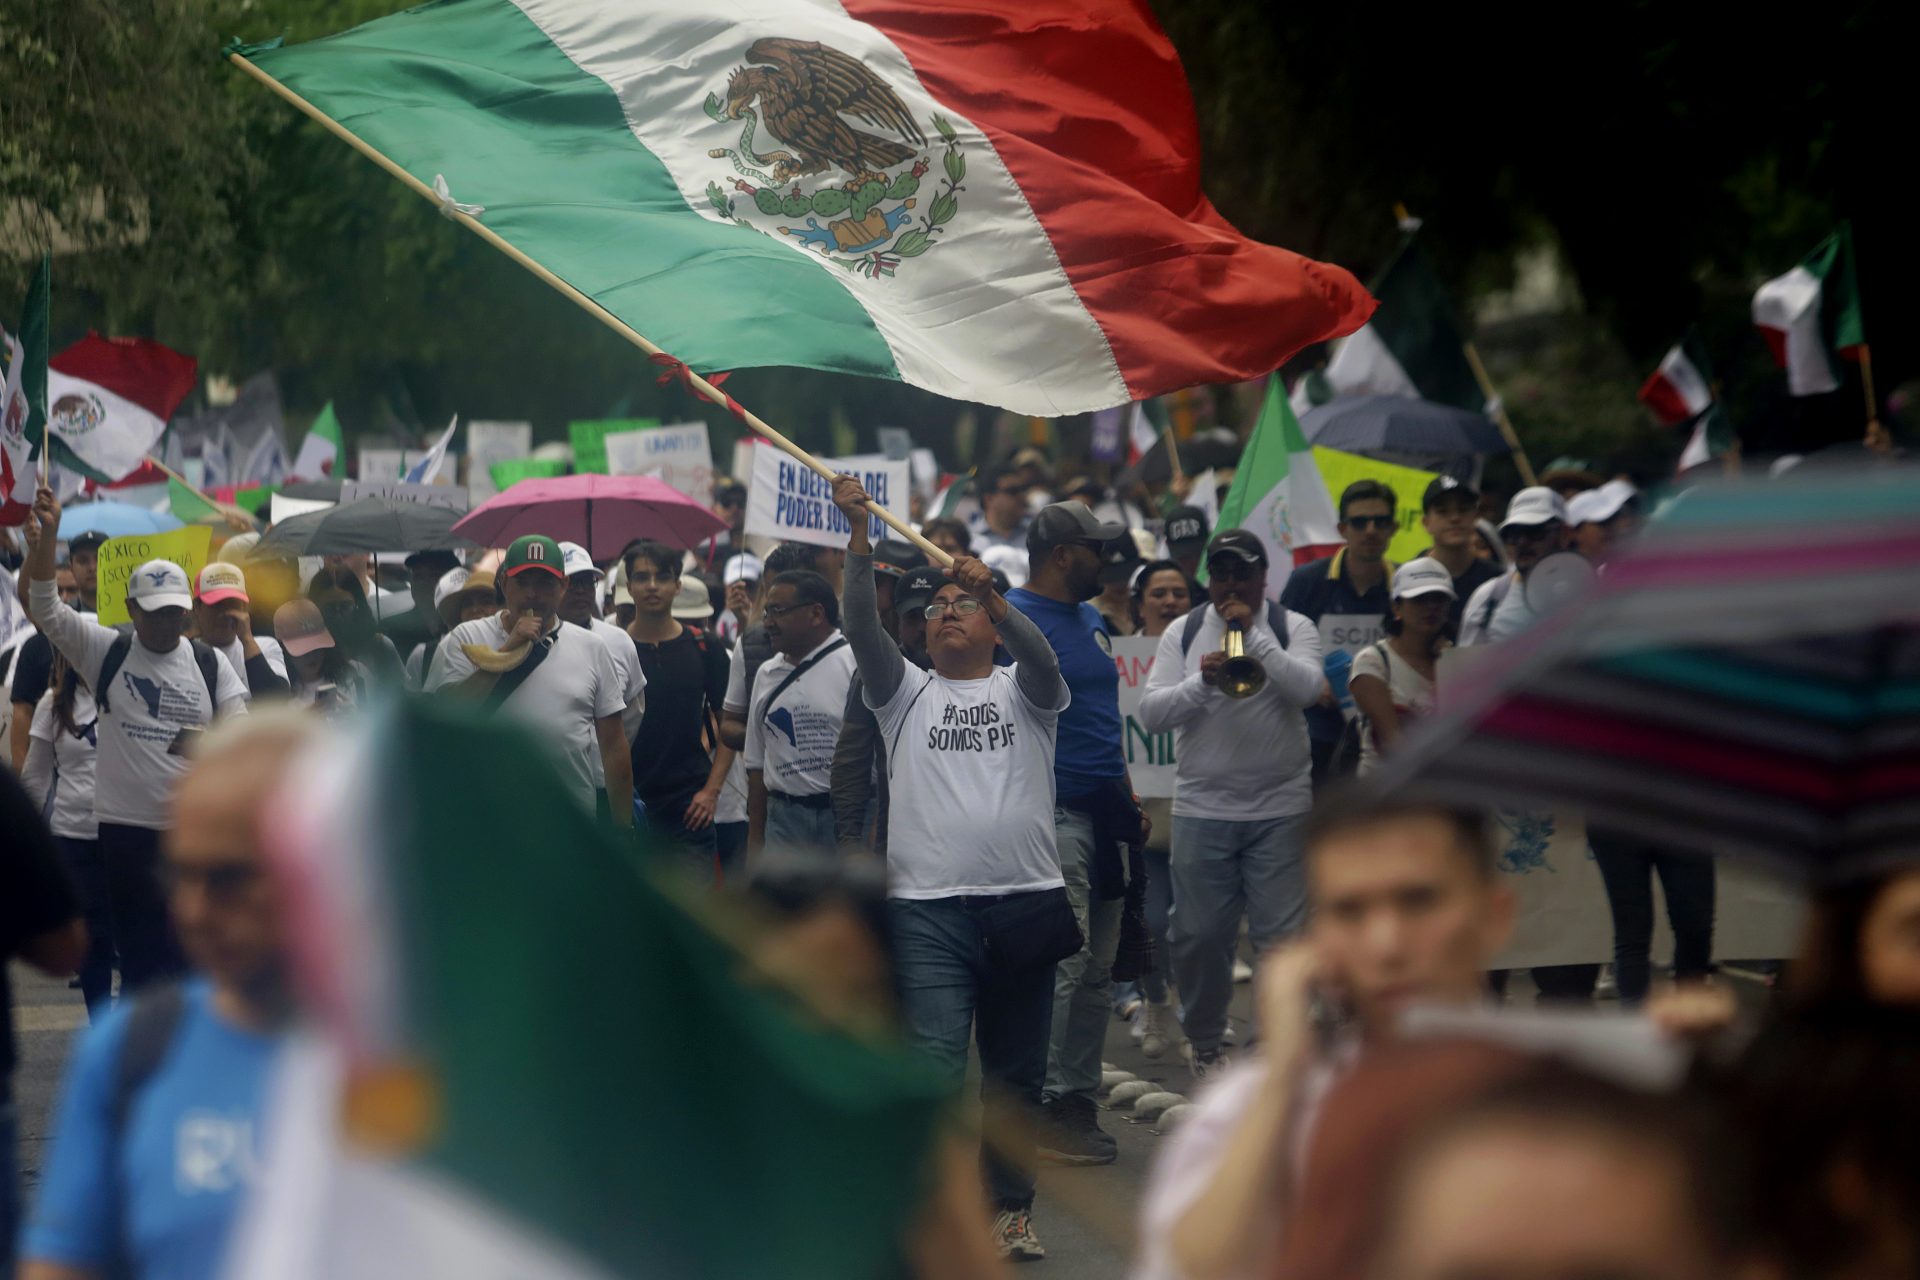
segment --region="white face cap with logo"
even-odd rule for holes
[[[562,554],[564,575],[569,578],[582,573],[592,573],[598,576],[599,572],[586,549],[578,544],[570,542],[559,543]]]
[[[1392,595],[1394,599],[1409,599],[1427,595],[1440,594],[1452,599],[1456,597],[1451,575],[1441,563],[1431,557],[1422,557],[1404,564],[1395,572],[1392,583]]]
[[[158,559],[145,562],[135,569],[128,583],[127,600],[147,612],[170,607],[190,608],[193,602],[191,587],[187,575],[179,565],[167,560]]]

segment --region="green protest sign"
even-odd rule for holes
[[[495,488],[503,491],[522,479],[554,477],[565,473],[565,463],[551,459],[521,458],[493,462],[488,469]]]
[[[574,470],[579,473],[608,474],[608,463],[605,440],[608,436],[660,426],[659,420],[652,418],[575,421],[569,424],[570,441],[574,452]]]

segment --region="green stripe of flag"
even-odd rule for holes
[[[696,369],[779,364],[898,379],[893,355],[861,306],[828,269],[771,240],[695,214],[667,169],[629,130],[618,98],[605,82],[586,75],[509,0],[468,0],[455,4],[428,4],[309,44],[252,51],[252,61],[425,183],[444,173],[456,200],[486,206],[481,222]]]

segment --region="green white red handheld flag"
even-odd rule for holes
[[[1302,379],[1296,390],[1296,413],[1336,396],[1380,394],[1419,398],[1479,412],[1488,410],[1487,398],[1464,353],[1465,338],[1446,289],[1412,233],[1407,235],[1396,255],[1371,286],[1380,306],[1366,325],[1337,345],[1325,369]]]
[[[317,480],[344,473],[339,465],[343,447],[342,429],[329,401],[313,423],[304,439],[288,474],[292,480]]]
[[[1092,411],[1192,386],[1266,375],[1299,348],[1353,331],[1372,312],[1372,298],[1345,270],[1243,237],[1209,203],[1200,184],[1198,127],[1190,91],[1173,46],[1138,0],[1042,0],[959,6],[934,0],[737,0],[719,8],[659,0],[453,0],[412,9],[306,45],[234,51],[439,194],[443,212],[467,214],[635,330],[698,370],[783,364],[899,380],[945,395],[1043,417]]]
[[[96,481],[110,483],[138,470],[153,449],[178,405],[192,390],[197,374],[197,361],[149,339],[109,338],[93,333],[50,358],[47,379],[48,412],[53,460]]]
[[[50,255],[44,255],[31,281],[18,331],[9,331],[0,324],[0,525],[13,526],[24,524],[33,502],[40,475],[40,449],[46,405]]]
[[[1702,414],[1715,399],[1711,369],[1704,344],[1696,330],[1689,329],[1681,342],[1669,350],[1638,392],[1638,398],[1650,408],[1664,426],[1678,426]]]
[[[1278,376],[1270,378],[1259,419],[1239,461],[1228,494],[1221,503],[1216,529],[1245,528],[1255,533],[1267,547],[1275,592],[1291,567],[1332,553],[1343,544],[1333,503]]]
[[[1866,343],[1850,224],[1844,223],[1794,269],[1763,284],[1753,297],[1752,317],[1779,365],[1787,371],[1791,393],[1797,397],[1831,392],[1840,389],[1838,357],[1855,358]]]

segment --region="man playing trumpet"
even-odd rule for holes
[[[487,617],[458,625],[437,652],[425,686],[430,691],[448,687],[483,700],[487,709],[504,708],[549,740],[562,771],[589,810],[594,809],[597,789],[592,763],[596,751],[603,767],[613,822],[628,827],[633,821],[631,757],[622,725],[625,681],[607,645],[586,629],[560,620],[558,610],[567,585],[561,549],[552,538],[527,534],[508,546],[496,583],[503,610]]]
[[[1310,745],[1303,710],[1317,701],[1323,686],[1319,635],[1311,621],[1267,599],[1268,554],[1264,545],[1251,531],[1235,528],[1216,535],[1207,551],[1208,601],[1163,633],[1140,705],[1139,720],[1151,732],[1174,731],[1176,767],[1171,853],[1174,911],[1168,939],[1184,1012],[1186,1054],[1197,1080],[1220,1069],[1239,920],[1244,911],[1255,951],[1262,953],[1305,924],[1304,829],[1312,802]],[[1263,683],[1228,660],[1230,628],[1239,650],[1265,674]]]

